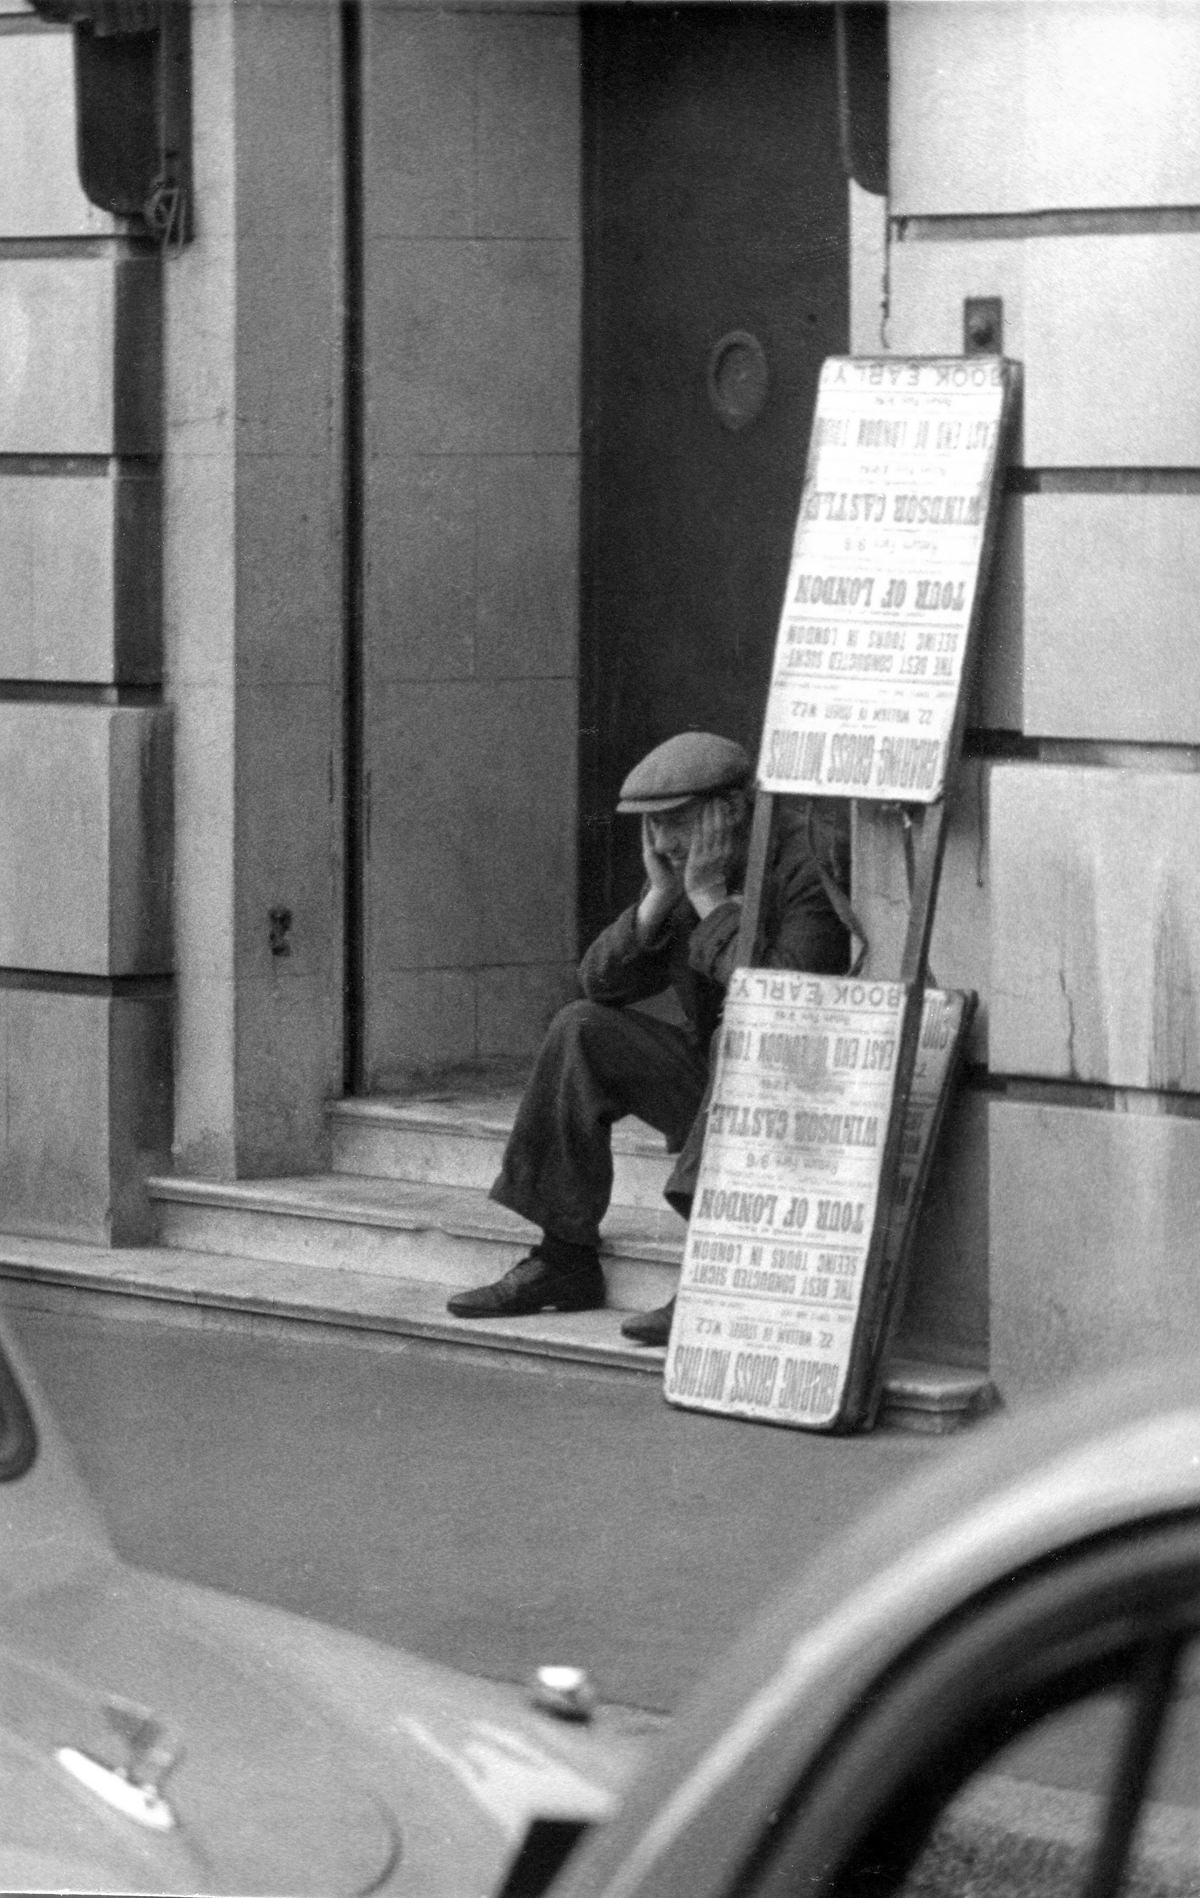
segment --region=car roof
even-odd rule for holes
[[[1187,1514],[1200,1519],[1200,1371],[1186,1364],[1153,1367],[1074,1389],[1060,1399],[981,1425],[932,1472],[917,1478],[816,1558],[774,1599],[680,1711],[662,1748],[639,1779],[616,1819],[580,1854],[562,1884],[562,1898],[640,1890],[637,1867],[646,1868],[749,1766],[765,1737],[787,1728],[814,1757],[841,1717],[917,1639],[964,1603],[1046,1558],[1111,1531]]]

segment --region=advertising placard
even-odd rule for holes
[[[900,983],[739,968],[731,981],[719,1043],[713,1095],[665,1368],[665,1396],[677,1405],[815,1429],[836,1427],[843,1419],[846,1389],[873,1327],[860,1321],[876,1313],[888,1268],[898,1263],[942,1094],[962,1030],[964,997],[926,991],[915,1075],[901,1137],[900,1190],[893,1196],[884,1239],[873,1250],[886,1136],[893,1106],[905,989]]]
[[[923,803],[942,795],[997,473],[1011,366],[994,356],[938,359],[830,358],[823,365],[763,728],[758,783],[767,791]]]

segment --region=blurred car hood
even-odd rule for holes
[[[115,1860],[134,1891],[286,1892],[298,1898],[356,1898],[386,1881],[399,1852],[398,1823],[352,1757],[343,1735],[318,1718],[261,1662],[235,1649],[221,1650],[184,1617],[164,1613],[156,1585],[114,1567],[99,1585],[79,1581],[8,1605],[0,1624],[0,1713],[6,1768],[0,1790],[0,1837],[36,1847],[37,1835]],[[63,1747],[121,1773],[131,1750],[107,1710],[133,1702],[159,1722],[177,1759],[161,1789],[175,1822],[168,1831],[154,1831],[81,1782],[59,1758]]]
[[[293,1898],[355,1898],[383,1887],[418,1894],[493,1890],[532,1817],[606,1817],[637,1756],[637,1748],[573,1731],[524,1707],[513,1689],[464,1677],[286,1612],[111,1563],[91,1574],[19,1595],[0,1605],[0,1889],[70,1889],[64,1865],[79,1862],[78,1889],[168,1893],[284,1893]],[[112,1701],[145,1707],[179,1753],[161,1788],[176,1823],[157,1833],[112,1806],[62,1765],[64,1746],[119,1772],[130,1752],[107,1711]],[[49,1877],[37,1878],[39,1853]]]
[[[396,1898],[479,1898],[498,1889],[532,1820],[584,1822],[607,1816],[642,1756],[642,1745],[617,1715],[576,1728],[529,1706],[520,1689],[471,1677],[338,1628],[232,1594],[132,1568],[119,1560],[32,1376],[6,1338],[3,1344],[36,1420],[39,1453],[0,1496],[0,1890],[288,1895],[353,1898],[384,1886]],[[162,1804],[153,1801],[149,1824],[137,1782],[158,1783]]]

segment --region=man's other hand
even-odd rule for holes
[[[701,918],[729,898],[729,883],[735,867],[738,851],[737,831],[729,805],[723,798],[707,800],[700,811],[693,832],[684,869],[684,889],[691,904]]]

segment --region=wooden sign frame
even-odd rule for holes
[[[813,493],[835,493],[849,504],[860,493],[881,496],[884,527],[894,487],[876,455],[871,464],[874,486],[817,489],[823,470],[822,451],[830,439],[820,393],[848,384],[874,391],[893,389],[907,395],[906,416],[918,419],[922,400],[962,386],[991,387],[995,396],[995,426],[984,448],[976,508],[970,508],[968,487],[938,489],[956,503],[948,510],[952,530],[971,527],[974,569],[970,586],[950,594],[950,611],[963,607],[953,704],[947,705],[939,768],[920,798],[897,798],[893,787],[877,781],[854,785],[804,783],[799,793],[846,795],[914,806],[915,849],[909,920],[897,980],[899,998],[894,1081],[874,1200],[872,1229],[859,1284],[851,1357],[835,1412],[813,1424],[796,1414],[773,1417],[796,1427],[844,1431],[871,1427],[878,1412],[888,1349],[904,1301],[915,1216],[933,1142],[927,1142],[920,1177],[911,1188],[907,1215],[898,1226],[892,1217],[927,985],[928,956],[946,841],[947,793],[958,767],[986,584],[999,524],[1002,474],[1019,392],[1019,366],[996,356],[961,358],[831,358],[824,364],[788,585],[781,620],[773,688],[779,677],[779,653],[795,608],[796,581],[810,550]],[[776,975],[780,972],[755,970],[778,795],[769,749],[779,725],[765,718],[735,965],[739,975]],[[672,1374],[687,1322],[678,1303],[667,1358],[667,1396],[672,1401],[739,1414],[763,1413],[672,1388]],[[845,565],[870,559],[869,538],[851,531]],[[817,707],[817,695],[805,692],[797,728],[801,733]],[[917,438],[914,431],[904,494],[921,496],[912,479]],[[842,602],[853,615],[866,595],[847,586]],[[721,1108],[721,1070],[718,1062],[712,1103]],[[933,1134],[944,1110],[948,1080],[932,1121]],[[828,644],[836,642],[838,623],[831,621]],[[974,998],[964,1007],[961,1040]],[[893,537],[887,549],[895,558],[899,542]],[[828,514],[837,502],[821,505]]]
[[[862,1314],[868,1331],[861,1362],[881,1368],[862,1395],[851,1389],[851,1408],[861,1408],[864,1425],[873,1426],[882,1397],[887,1357],[901,1313],[920,1209],[942,1126],[953,1095],[979,997],[972,991],[941,991],[927,987],[913,1068],[901,1118],[900,1151],[871,1307]]]

